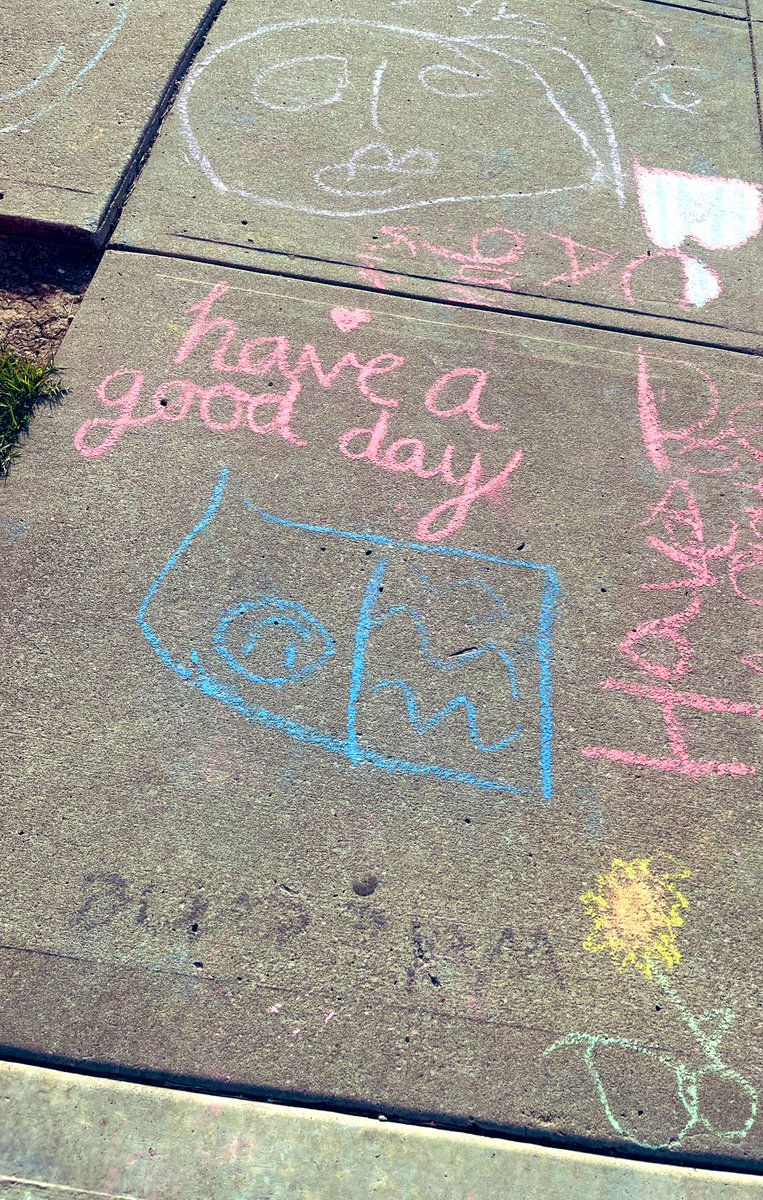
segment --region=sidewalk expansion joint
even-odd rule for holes
[[[294,271],[285,272],[259,265],[233,264],[221,258],[204,257],[188,253],[130,246],[123,243],[110,243],[108,250],[123,254],[147,255],[172,260],[192,262],[274,278],[310,283],[360,292],[368,296],[408,299],[449,309],[472,310],[510,317],[618,334],[625,336],[674,343],[760,358],[763,351],[750,347],[730,345],[724,342],[698,337],[682,337],[672,330],[652,330],[621,327],[617,325],[556,314],[529,312],[476,301],[467,305],[443,297],[423,296],[416,292],[393,288],[382,292],[361,282],[332,280],[323,276]],[[680,323],[698,330],[725,327],[702,325],[677,317],[656,317],[652,314],[636,314],[647,319]],[[305,262],[326,262],[332,265],[331,260],[309,259],[304,256],[267,251]],[[583,301],[555,300],[560,305],[575,305],[585,308],[593,307]],[[426,276],[409,275],[410,279],[434,282],[441,282]],[[729,333],[745,336],[751,331],[729,329]],[[521,293],[531,300],[542,299],[533,293]],[[611,312],[628,314],[629,310],[612,307]],[[350,264],[336,263],[342,267]]]

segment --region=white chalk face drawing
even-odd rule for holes
[[[7,23],[3,31],[4,66],[0,86],[0,135],[25,131],[42,120],[74,91],[80,83],[99,63],[120,32],[127,18],[130,0],[67,0],[56,6],[56,19],[52,22],[50,11],[45,5],[29,6],[21,20]]]
[[[190,72],[178,101],[178,114],[190,154],[218,192],[236,194],[259,204],[324,216],[351,217],[454,203],[506,198],[520,200],[579,189],[604,189],[624,203],[622,171],[611,119],[602,93],[580,59],[542,36],[500,35],[454,37],[365,20],[308,18],[263,27],[243,35],[203,57]]]

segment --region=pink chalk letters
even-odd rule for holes
[[[209,430],[222,435],[237,431],[279,438],[296,449],[306,448],[309,440],[300,433],[297,406],[307,382],[327,390],[348,379],[341,396],[355,395],[380,410],[373,423],[348,429],[339,435],[336,447],[345,460],[367,463],[385,473],[408,474],[423,482],[436,481],[457,490],[418,520],[416,536],[437,543],[460,529],[477,499],[500,496],[522,462],[523,451],[517,448],[501,468],[493,473],[485,467],[483,452],[473,455],[467,467],[456,468],[459,449],[450,443],[437,455],[420,437],[394,437],[389,425],[403,401],[389,392],[407,364],[405,357],[388,351],[364,360],[351,351],[327,367],[315,346],[307,343],[296,353],[285,336],[261,336],[241,342],[237,322],[219,314],[219,304],[229,289],[224,281],[217,283],[205,297],[185,310],[194,319],[172,361],[179,368],[205,347],[210,368],[224,379],[206,388],[187,376],[169,379],[154,386],[146,409],[145,372],[124,367],[113,372],[101,382],[95,392],[106,413],[85,421],[74,438],[75,449],[86,458],[97,458],[113,451],[127,431],[164,423],[179,424],[194,416]],[[467,422],[482,433],[497,433],[502,425],[485,417],[481,408],[491,374],[479,367],[457,366],[437,377],[423,396],[424,409],[437,420]],[[341,332],[351,332],[372,319],[367,310],[334,308],[329,315]],[[268,390],[258,391],[248,382],[269,379]]]
[[[639,351],[638,396],[643,441],[653,466],[671,480],[662,498],[642,522],[647,546],[670,565],[675,578],[641,583],[642,591],[675,594],[680,600],[676,611],[635,624],[619,643],[619,650],[648,681],[606,678],[601,688],[655,704],[661,713],[670,754],[654,755],[634,750],[588,745],[581,749],[583,756],[679,773],[695,781],[708,776],[743,776],[756,774],[755,764],[693,757],[681,716],[749,717],[763,720],[763,705],[675,686],[695,672],[695,653],[691,632],[706,612],[711,596],[725,587],[737,600],[755,607],[763,605],[763,477],[753,484],[735,477],[746,462],[759,469],[763,459],[763,402],[735,407],[722,418],[719,389],[709,374],[690,363]],[[723,476],[734,487],[751,491],[757,500],[743,508],[748,524],[747,530],[731,516],[720,542],[709,545],[697,495],[687,476]],[[700,395],[696,420],[679,428],[670,428],[667,415],[670,399],[663,387],[656,396],[652,375],[661,362],[686,371]],[[737,655],[738,662],[756,672],[763,669],[763,652]]]
[[[358,256],[358,277],[365,283],[382,291],[402,283],[392,272],[401,255],[415,261],[418,274],[447,272],[447,282],[439,284],[442,296],[464,303],[490,303],[490,297],[470,290],[475,287],[508,292],[516,289],[518,280],[527,279],[526,292],[555,287],[578,288],[594,276],[612,291],[619,289],[629,306],[635,306],[634,277],[656,261],[670,260],[678,264],[680,293],[671,302],[682,308],[702,308],[720,297],[724,288],[717,271],[685,250],[690,241],[707,250],[735,250],[759,235],[763,226],[763,187],[755,182],[645,167],[636,158],[633,169],[643,228],[649,247],[623,266],[619,249],[603,250],[584,244],[568,234],[549,231],[530,233],[498,226],[489,227],[448,246],[434,243],[415,225],[384,225]],[[544,279],[532,257],[547,257],[549,240],[557,242],[564,268]],[[391,265],[385,255],[389,250],[395,252]]]

